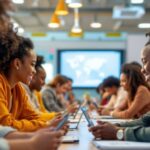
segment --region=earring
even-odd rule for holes
[[[15,68],[18,70],[19,70],[19,67]]]

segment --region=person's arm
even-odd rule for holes
[[[43,103],[42,96],[40,92],[34,91],[34,93],[37,98],[38,102],[40,106],[40,111],[44,113],[48,113],[48,112],[45,107]]]
[[[114,107],[115,102],[116,98],[116,96],[114,95],[112,95],[108,103],[108,104],[105,105],[105,107],[109,109],[113,109]]]
[[[27,96],[26,93],[23,88],[19,87],[18,88],[16,91],[18,95],[17,96],[16,103],[14,102],[16,101],[12,102],[16,104],[13,105],[14,106],[13,111],[17,112],[18,118],[17,120],[9,111],[8,108],[6,101],[7,103],[7,101],[4,94],[2,92],[6,92],[2,90],[2,91],[0,89],[0,121],[2,125],[9,126],[13,127],[21,131],[33,131],[46,126],[46,122],[42,121],[39,116],[34,110],[30,104]],[[19,102],[20,104],[20,105],[18,104]]]
[[[6,136],[5,134],[4,138],[9,140],[10,139],[27,139],[33,137],[34,133],[35,132],[23,132],[16,131],[12,132],[9,132]]]
[[[145,127],[149,126],[150,122],[150,112],[147,113],[143,115],[143,116],[138,119],[137,119],[130,121],[128,121],[115,124],[120,127],[133,127],[138,126]]]
[[[131,105],[132,106],[129,106],[126,110],[120,111],[117,110],[113,111],[112,115],[114,116],[112,117],[121,118],[128,119],[133,118],[143,110],[146,106],[150,104],[149,95],[148,97],[149,92],[148,94],[146,89],[145,91],[145,88],[142,87],[138,89],[137,94],[136,94],[134,99]]]
[[[125,129],[124,133],[124,137],[126,141],[131,141],[146,142],[150,142],[150,137],[149,139],[150,135],[150,127],[143,127],[138,126],[134,127],[130,127]]]
[[[6,137],[8,134],[12,133],[17,132],[17,130],[11,127],[7,126],[0,126],[0,138]]]
[[[29,139],[19,140],[21,139],[15,140],[9,140],[7,141],[9,149],[3,149],[6,150],[28,150],[26,149],[31,150],[56,150],[59,146],[61,141],[60,138],[63,134],[62,132],[45,132],[42,134],[38,134]]]
[[[45,107],[43,103],[42,96],[40,92],[34,91],[34,93],[37,98],[38,103],[40,107],[39,110],[40,108],[40,115],[43,120],[48,121],[52,119],[56,116],[56,113],[54,112],[48,112]]]
[[[123,100],[122,101],[119,105],[117,105],[119,106],[114,109],[115,111],[119,111],[119,112],[127,109],[128,107],[128,99],[127,98]]]
[[[123,127],[131,127],[140,126],[144,126],[144,124],[142,118],[138,118],[140,119],[134,119],[136,120],[129,121],[118,123],[117,124],[118,126]]]
[[[25,139],[23,138],[29,138],[33,136],[34,135],[33,132],[20,132],[13,128],[8,126],[0,126],[0,138],[11,139],[23,139],[21,138]]]
[[[44,89],[42,92],[42,98],[45,106],[48,111],[56,111],[57,112],[62,111],[62,107],[61,109],[56,103],[56,99],[55,98],[57,97],[55,97],[53,92],[52,91],[48,89]]]

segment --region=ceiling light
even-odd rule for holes
[[[72,0],[66,0],[67,5],[68,4],[71,3]]]
[[[13,27],[14,29],[19,27],[19,24],[15,22],[13,22]]]
[[[70,34],[69,32],[69,36],[74,37],[83,37],[83,31],[81,27],[80,28],[79,19],[79,13],[78,8],[74,8],[74,24],[72,28]]]
[[[79,13],[78,8],[74,8],[74,24],[71,30],[71,32],[76,33],[81,33],[82,31],[82,30],[79,23]]]
[[[102,26],[102,24],[98,22],[96,13],[94,16],[94,19],[92,23],[90,24],[91,28],[101,28]]]
[[[81,0],[71,0],[71,2],[67,5],[71,8],[78,8],[82,7],[82,5]]]
[[[84,33],[82,32],[78,33],[70,32],[69,35],[71,37],[79,38],[83,37]]]
[[[59,28],[60,26],[60,21],[57,15],[54,13],[51,18],[50,23],[48,25],[49,28]]]
[[[131,0],[131,3],[134,4],[139,4],[144,3],[144,0]]]
[[[138,28],[150,28],[150,23],[140,23],[138,26]]]
[[[93,28],[101,28],[102,26],[102,24],[98,22],[94,22],[89,25]]]
[[[24,0],[12,0],[13,2],[14,3],[19,4],[23,4],[24,2]]]
[[[25,33],[24,32],[24,29],[21,27],[18,28],[18,33],[21,34]]]
[[[64,0],[59,0],[57,6],[56,5],[56,9],[55,13],[58,15],[67,15],[68,13],[67,5],[66,4]]]
[[[74,26],[71,30],[71,32],[75,33],[79,33],[83,31],[82,30],[80,27],[76,26]]]

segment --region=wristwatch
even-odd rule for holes
[[[123,140],[124,136],[124,130],[123,129],[119,129],[116,134],[117,139],[119,140]]]

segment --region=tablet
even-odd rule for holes
[[[77,136],[69,135],[65,135],[67,136],[63,136],[62,139],[62,143],[74,143],[79,142],[79,137]]]
[[[57,126],[54,130],[56,131],[60,129],[64,126],[65,123],[67,123],[69,116],[69,114],[66,114],[63,119]]]
[[[81,109],[88,123],[88,126],[91,126],[89,127],[94,126],[94,124],[89,116],[85,107],[81,107]]]

